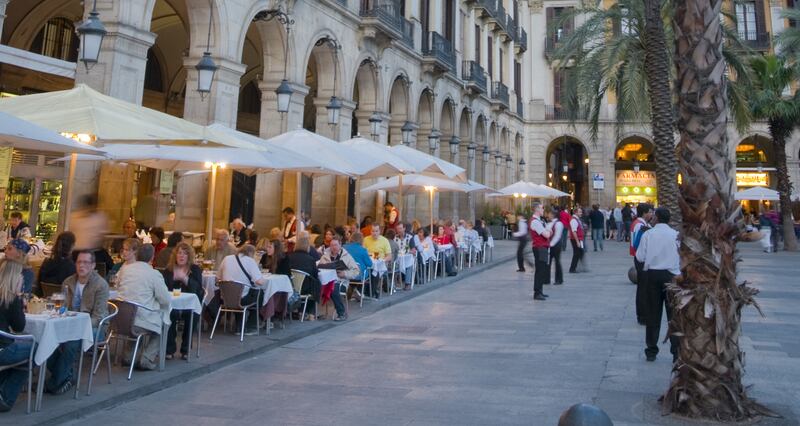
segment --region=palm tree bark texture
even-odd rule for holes
[[[655,147],[655,151],[659,205],[668,208],[672,214],[672,221],[675,225],[681,222],[681,216],[678,206],[677,165],[675,151],[672,95],[670,85],[670,59],[663,53],[667,51],[663,20],[661,15],[663,0],[645,0],[644,4],[645,20],[645,31],[644,38],[645,53],[644,64],[647,75],[647,85],[650,101],[651,126]]]
[[[739,345],[741,311],[744,306],[753,304],[756,291],[746,285],[737,283],[736,237],[740,231],[740,213],[734,199],[734,166],[727,140],[727,102],[724,72],[726,67],[722,51],[723,30],[719,14],[724,0],[676,0],[674,17],[676,81],[679,139],[677,154],[682,179],[679,202],[683,217],[681,228],[681,275],[668,290],[674,311],[669,331],[681,338],[678,360],[673,364],[672,379],[663,399],[663,411],[689,416],[725,420],[745,419],[767,411],[747,396],[742,380],[744,372],[744,357]]]
[[[775,155],[775,162],[777,170],[777,186],[780,196],[780,210],[782,221],[782,226],[784,245],[785,250],[796,251],[798,247],[797,240],[795,235],[792,217],[791,200],[792,184],[790,180],[787,166],[786,145],[786,141],[790,136],[793,130],[793,124],[780,119],[770,119],[768,122],[770,134],[773,138],[773,142]]]

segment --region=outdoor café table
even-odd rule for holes
[[[26,314],[26,323],[23,333],[33,335],[37,344],[34,359],[35,364],[39,366],[39,376],[36,396],[35,411],[40,411],[45,377],[46,361],[61,343],[79,340],[83,341],[81,354],[92,347],[94,340],[90,315],[88,313],[68,312],[68,314],[59,316],[48,314]],[[80,372],[82,368],[83,356],[79,356],[79,369],[76,386],[79,387]]]
[[[319,269],[318,278],[320,282],[323,286],[333,282],[337,281],[338,279],[337,271],[334,269]]]
[[[422,250],[417,252],[420,252],[422,257],[422,262],[425,263],[436,255],[434,247],[432,245],[426,248],[423,246]]]
[[[398,254],[398,271],[404,271],[409,268],[413,267],[415,262],[415,258],[413,254],[409,253]]]
[[[159,369],[163,370],[165,366],[165,361],[167,337],[168,330],[171,323],[170,318],[171,311],[191,311],[199,316],[202,312],[202,306],[195,293],[183,292],[177,296],[172,292],[170,292],[170,307],[169,311],[164,313],[162,319],[162,337],[160,341],[159,355]],[[190,352],[191,350],[193,331],[193,327],[194,315],[190,315],[189,328],[189,337],[188,346]],[[198,343],[198,355],[199,353],[199,341]],[[191,359],[190,355],[187,360]]]
[[[271,297],[276,293],[281,292],[286,292],[290,294],[293,292],[292,284],[288,276],[281,274],[277,274],[263,273],[261,277],[266,279],[266,283],[261,286],[256,286],[255,288],[264,292],[264,296],[262,302],[262,306],[266,305]],[[212,300],[217,289],[217,280],[215,271],[203,271],[203,286],[206,292],[203,304],[206,305]]]
[[[387,265],[385,259],[373,259],[372,274],[374,276],[381,276],[388,271]]]

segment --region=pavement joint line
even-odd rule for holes
[[[490,261],[484,264],[477,264],[469,269],[459,271],[458,275],[451,277],[440,277],[438,282],[421,285],[415,285],[414,291],[397,297],[364,307],[360,316],[354,320],[337,323],[332,322],[289,335],[279,340],[274,340],[268,343],[210,364],[187,371],[176,376],[167,377],[160,381],[146,385],[95,403],[33,424],[45,426],[57,425],[87,417],[98,412],[128,403],[159,391],[168,389],[204,376],[218,370],[247,360],[256,356],[282,347],[307,337],[316,335],[339,326],[343,326],[360,320],[385,309],[451,285],[466,278],[488,271],[515,259],[516,254],[510,254]]]

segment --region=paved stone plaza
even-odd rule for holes
[[[624,277],[631,260],[623,243],[608,243],[604,253],[589,253],[591,273],[568,275],[564,286],[546,286],[549,301],[532,303],[532,272],[516,274],[514,262],[507,262],[489,270],[396,305],[280,347],[202,377],[129,402],[80,420],[80,424],[115,424],[123,418],[126,424],[378,424],[515,424],[556,425],[559,414],[574,402],[596,403],[610,414],[616,425],[696,424],[660,415],[656,399],[667,386],[671,369],[667,344],[654,364],[643,361],[644,329],[636,324],[633,310],[634,288]],[[745,311],[741,344],[747,355],[746,384],[752,384],[751,394],[785,418],[763,420],[758,424],[795,425],[800,417],[800,325],[797,254],[762,254],[754,244],[742,244],[741,278],[753,281],[762,291],[759,301],[766,317],[762,319],[753,308]]]

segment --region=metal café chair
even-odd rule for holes
[[[39,282],[39,286],[43,293],[43,297],[47,298],[51,297],[54,293],[58,293],[62,291],[62,285],[53,283],[43,282]]]
[[[218,284],[220,291],[221,302],[218,310],[215,319],[209,339],[212,340],[218,323],[219,317],[221,312],[232,313],[242,313],[242,319],[240,333],[240,342],[243,342],[245,326],[246,322],[247,312],[252,309],[257,319],[257,333],[260,333],[260,319],[258,315],[258,308],[260,297],[253,303],[246,305],[241,305],[241,296],[245,287],[249,287],[241,283],[230,281],[220,281]]]
[[[112,332],[110,326],[113,319],[118,314],[119,308],[112,301],[107,302],[109,315],[101,319],[95,332],[89,376],[86,395],[90,396],[94,377],[100,364],[103,360],[104,354],[107,364],[107,372],[108,384],[111,384],[111,362],[109,346],[112,336]],[[103,335],[104,328],[108,328],[108,331]],[[100,340],[100,336],[104,336],[104,339]],[[76,392],[78,390],[76,385]]]
[[[366,289],[367,281],[369,280],[371,286],[371,268],[367,268],[361,275],[360,280],[350,280],[349,285],[351,287],[355,287],[354,290],[360,297],[359,306],[363,308],[363,302],[366,297]],[[358,289],[360,286],[360,290]]]
[[[35,347],[35,337],[32,335],[21,335],[9,333],[0,330],[0,337],[17,342],[31,342],[31,348],[27,359],[14,364],[0,366],[0,372],[20,367],[27,366],[28,371],[27,392],[27,401],[26,414],[30,414],[31,410],[31,398],[33,391],[33,358]],[[39,380],[45,380],[42,376]],[[37,403],[38,401],[38,394],[37,396]]]
[[[311,276],[303,271],[295,269],[291,269],[291,277],[292,285],[294,292],[300,295],[300,299],[303,303],[303,307],[300,319],[301,323],[304,321],[308,303],[310,299],[310,295],[307,294],[305,295],[302,294],[302,286],[305,280]],[[291,319],[291,313],[289,313],[290,317]]]
[[[118,347],[119,341],[127,341],[134,342],[134,350],[132,356],[127,380],[131,380],[133,370],[136,363],[138,351],[142,338],[147,334],[152,334],[148,332],[140,332],[134,329],[134,323],[138,309],[143,309],[148,311],[155,312],[156,310],[150,309],[140,304],[134,302],[118,299],[113,302],[118,308],[116,316],[112,318],[111,322],[112,326],[112,337],[116,342]],[[161,339],[165,338],[162,333],[158,335],[161,348]],[[115,357],[119,358],[119,352],[117,349]]]

